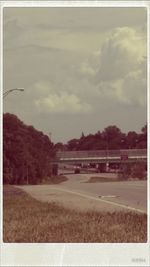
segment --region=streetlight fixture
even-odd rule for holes
[[[23,92],[24,90],[24,88],[14,88],[12,89],[6,90],[3,94],[3,98],[4,98],[10,93],[14,91],[19,91]]]

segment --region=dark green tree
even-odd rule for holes
[[[13,114],[5,113],[3,119],[3,177],[4,183],[17,184],[27,184],[25,183],[35,184],[39,182],[47,176],[50,176],[51,172],[51,162],[55,155],[53,143],[49,140],[48,136],[43,134],[41,131],[37,131],[33,126],[27,126],[14,115]]]
[[[121,141],[123,137],[121,130],[116,126],[112,125],[114,126],[108,126],[107,129],[106,127],[102,133],[103,139],[104,144],[105,142],[105,149],[120,149],[121,143]]]

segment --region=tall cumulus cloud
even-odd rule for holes
[[[97,87],[98,93],[101,96],[114,99],[125,104],[132,105],[146,105],[146,91],[147,87],[146,62],[146,42],[145,38],[144,33],[140,32],[135,29],[124,27],[114,29],[109,35],[104,43],[100,52],[99,59],[99,65],[95,72],[94,81]]]

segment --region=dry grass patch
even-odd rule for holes
[[[3,217],[4,223],[3,236],[4,242],[71,242],[100,242],[104,243],[123,242],[147,242],[147,218],[146,214],[138,214],[130,212],[112,212],[114,213],[106,212],[81,212],[67,209],[54,203],[42,203],[32,198],[25,193],[23,191],[12,186],[4,186],[4,206]]]
[[[119,181],[118,178],[112,178],[102,177],[98,177],[94,176],[96,177],[92,176],[94,177],[90,177],[88,181],[86,181],[86,183],[90,183],[105,182],[116,182],[117,181],[118,182]]]
[[[58,175],[56,176],[55,176],[48,178],[43,179],[40,184],[59,184],[63,182],[68,180],[68,178],[66,176],[62,175]]]

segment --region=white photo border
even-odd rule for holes
[[[3,169],[2,155],[3,117],[3,42],[3,9],[7,7],[75,7],[143,7],[147,8],[147,86],[148,84],[147,93],[147,111],[148,133],[150,132],[149,110],[150,102],[150,94],[149,90],[150,82],[150,42],[149,44],[150,36],[150,1],[111,1],[0,1],[0,18],[1,22],[0,37],[0,67],[1,71],[0,76],[0,85],[1,89],[0,94],[1,103],[0,108],[0,116],[1,120],[0,133],[0,144],[1,158],[0,162],[1,182],[1,231],[0,235],[1,241],[1,266],[136,266],[150,266],[149,255],[150,248],[149,244],[150,240],[150,216],[149,211],[150,207],[149,198],[150,181],[149,177],[150,171],[150,167],[148,163],[148,188],[147,190],[148,218],[148,238],[147,243],[84,243],[17,243],[3,243],[2,231],[3,227],[3,189],[2,185]],[[148,162],[150,157],[150,140],[148,134]]]

